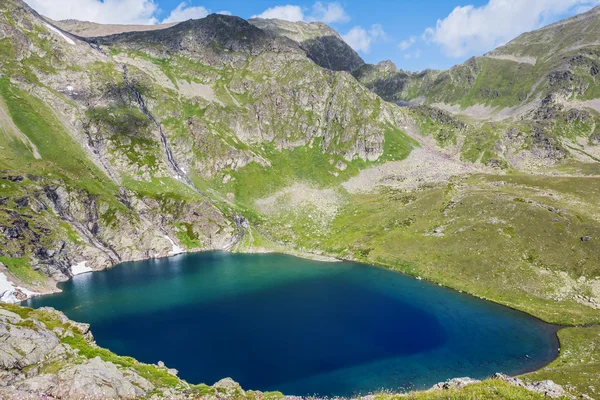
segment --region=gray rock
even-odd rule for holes
[[[568,397],[572,397],[565,391],[563,387],[557,384],[550,380],[548,380],[537,382],[527,383],[520,379],[503,374],[498,373],[494,375],[493,374],[492,379],[496,379],[501,380],[515,386],[524,388],[533,392],[540,393],[552,398],[556,398],[565,396]]]
[[[475,384],[481,381],[466,377],[461,378],[456,378],[443,382],[438,383],[431,388],[433,390],[440,390],[459,389],[463,388],[468,385]]]
[[[64,398],[90,398],[94,399],[115,398],[135,398],[143,395],[148,391],[153,389],[153,385],[143,378],[138,375],[135,371],[118,369],[116,365],[112,363],[103,361],[98,357],[86,361],[80,365],[76,365],[60,370],[58,375],[61,385],[54,390],[51,394],[57,397]]]
[[[237,382],[230,378],[224,378],[219,381],[212,386],[217,390],[217,392],[225,397],[224,398],[242,397],[246,395],[245,391],[241,387]]]
[[[565,396],[566,392],[563,387],[555,383],[551,380],[545,380],[543,381],[530,383],[525,385],[525,388],[531,391],[544,394],[548,397],[553,398],[557,398]]]
[[[64,348],[60,343],[56,335],[46,329],[40,322],[30,319],[18,321],[24,326],[9,324],[7,320],[13,318],[12,317],[0,317],[0,343],[2,343],[2,350],[0,353],[0,370],[21,370],[26,367],[36,364],[50,357],[54,358],[64,356],[66,352]]]

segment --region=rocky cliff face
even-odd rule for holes
[[[309,58],[315,62],[319,66],[336,71],[341,71],[352,72],[358,68],[365,64],[361,57],[345,42],[337,32],[325,24],[317,22],[310,23],[298,22],[292,22],[275,19],[267,19],[255,18],[248,21],[253,25],[265,31],[277,36],[289,38],[295,42],[305,51]]]

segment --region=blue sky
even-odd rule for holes
[[[474,55],[480,55],[523,33],[600,5],[600,0],[425,0],[421,1],[395,0],[348,1],[276,0],[27,0],[30,5],[41,13],[55,19],[71,18],[104,23],[135,23],[140,24],[170,22],[202,17],[211,12],[223,12],[247,18],[255,16],[273,17],[297,21],[323,21],[335,28],[359,53],[369,64],[390,59],[400,68],[413,71],[428,68],[445,69],[462,62]]]

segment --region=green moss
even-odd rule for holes
[[[67,237],[69,241],[76,244],[81,245],[85,244],[85,242],[81,237],[73,228],[71,225],[65,222],[61,222],[60,225],[64,230],[66,233]]]
[[[418,142],[411,138],[404,132],[394,126],[389,125],[384,133],[384,150],[383,154],[377,162],[403,160],[411,153],[412,149],[419,146]]]

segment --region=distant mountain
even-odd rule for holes
[[[100,24],[86,21],[72,20],[67,20],[55,21],[47,18],[49,22],[63,30],[72,33],[81,37],[94,37],[112,35],[126,32],[147,31],[165,29],[175,25],[178,23],[174,23],[151,25],[130,25],[108,24]]]
[[[386,99],[409,101],[419,99],[430,104],[436,103],[465,108],[476,105],[494,107],[498,110],[511,107],[519,109],[532,102],[539,102],[549,96],[561,102],[585,101],[595,99],[600,92],[600,83],[597,78],[600,71],[600,11],[599,7],[585,13],[520,36],[507,44],[481,57],[475,57],[444,72],[425,71],[419,74],[409,74],[402,72],[387,72],[372,66],[354,72],[358,79]],[[599,111],[597,106],[587,105]]]
[[[439,71],[428,70],[418,73],[409,72],[398,70],[396,66],[393,62],[389,61],[383,61],[375,65],[369,64],[365,64],[354,71],[353,74],[360,82],[386,100],[393,102],[407,103],[411,101],[419,100],[419,94],[425,93],[432,85],[435,79],[440,73]]]

